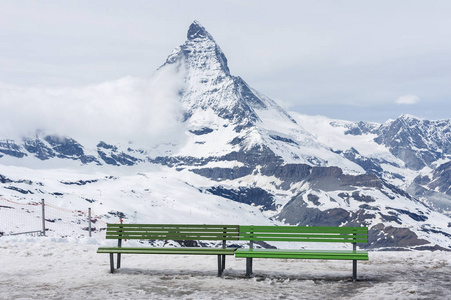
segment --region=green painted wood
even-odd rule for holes
[[[251,241],[258,241],[299,242],[315,242],[338,243],[368,243],[368,227],[328,227],[322,226],[316,227],[294,226],[240,226],[240,240]],[[269,258],[302,259],[353,260],[368,260],[368,251],[330,250],[307,250],[285,249],[237,249],[235,253],[235,257],[250,258]]]
[[[186,247],[176,248],[150,248],[118,247],[101,247],[97,249],[97,253],[110,253],[133,254],[166,254],[189,255],[233,255],[236,248],[190,248]]]
[[[215,233],[230,232],[234,232],[238,233],[240,231],[234,228],[181,228],[177,227],[169,228],[163,228],[159,227],[157,228],[135,227],[108,227],[109,230],[119,232],[125,230],[125,231],[134,232],[140,232],[144,231],[153,232],[164,232],[168,231],[189,232],[208,232]]]
[[[161,240],[238,240],[239,226],[237,225],[209,225],[163,224],[107,224],[106,239],[138,239]]]
[[[198,233],[194,232],[190,233],[166,232],[154,233],[156,232],[143,232],[139,233],[133,232],[129,232],[123,231],[125,232],[107,232],[107,236],[126,236],[124,235],[131,236],[166,236],[171,237],[175,236],[182,237],[211,237],[220,239],[229,237],[231,238],[235,238],[239,239],[237,234],[231,234],[225,233],[221,234],[205,233]]]
[[[116,231],[107,231],[108,236],[109,235],[122,235],[126,234],[131,235],[157,235],[155,236],[162,235],[168,235],[189,236],[195,236],[193,235],[204,236],[225,237],[229,236],[233,237],[237,237],[239,235],[236,233],[231,233],[227,232],[221,233],[196,232],[177,232],[173,231],[163,232],[164,231],[158,232],[136,232],[132,231],[132,232],[123,230],[125,231],[118,232]]]
[[[278,255],[274,254],[256,253],[251,253],[247,254],[235,254],[235,257],[240,258],[262,258],[285,259],[312,259],[335,260],[368,260],[368,255],[358,255],[360,254],[353,255],[349,255],[343,256],[331,254],[308,254],[310,253],[302,254],[294,254]]]
[[[257,241],[264,241],[285,242],[317,242],[338,243],[367,243],[367,239],[356,239],[352,238],[336,239],[332,239],[310,238],[287,238],[277,237],[267,238],[269,237],[263,238],[256,237],[248,238],[244,238],[240,237],[240,240]]]
[[[118,260],[117,267],[120,268],[120,256],[123,254],[153,254],[186,255],[217,255],[218,259],[222,257],[218,264],[218,276],[221,276],[223,270],[225,265],[225,255],[233,255],[236,248],[180,247],[121,247],[121,241],[125,239],[156,240],[202,240],[223,241],[224,246],[226,240],[239,240],[239,225],[215,225],[157,224],[107,224],[106,239],[118,239],[118,247],[102,247],[98,248],[97,253],[105,253],[110,254],[111,263],[110,268],[112,273],[114,270],[114,264],[112,258],[113,254],[117,254]]]
[[[349,238],[354,238],[354,234],[328,234],[314,233],[310,234],[304,233],[284,233],[280,232],[282,233],[241,233],[240,236],[245,237],[257,236],[261,238],[268,237],[273,237],[275,236],[283,238],[301,238],[305,237],[318,238],[328,238],[332,239]]]
[[[343,243],[368,243],[368,227],[313,227],[291,226],[240,226],[240,232],[239,239],[249,241],[277,241],[300,242],[326,242],[334,243],[338,242]]]
[[[169,240],[173,240],[178,241],[182,240],[189,241],[199,241],[197,240],[214,241],[224,240],[231,241],[239,241],[238,237],[225,237],[197,236],[188,236],[166,235],[116,235],[118,236],[112,235],[114,236],[107,236],[106,239],[112,239],[116,240],[120,239],[125,240],[164,240],[162,241]]]
[[[302,259],[322,259],[345,260],[367,260],[369,259],[367,251],[355,251],[337,250],[294,250],[272,249],[238,249],[234,252],[236,257],[247,258],[269,258]]]
[[[306,226],[239,226],[240,233],[244,232],[248,232],[252,230],[252,231],[257,232],[265,232],[269,233],[273,232],[290,233],[354,233],[354,232],[362,234],[368,234],[368,227],[336,227],[316,226],[312,227]]]
[[[144,228],[205,228],[212,229],[217,228],[215,229],[221,228],[219,229],[226,228],[234,229],[238,230],[239,226],[240,225],[208,225],[188,224],[107,224],[107,227],[112,228],[131,228],[135,227]]]

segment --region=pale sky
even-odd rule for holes
[[[2,0],[0,4],[0,86],[54,88],[83,87],[126,77],[149,78],[176,46],[184,43],[189,25],[196,19],[209,31],[228,58],[231,73],[244,79],[248,84],[276,101],[288,110],[313,115],[319,114],[338,119],[382,122],[406,113],[429,119],[451,119],[451,1],[363,1],[359,0],[351,1],[252,1],[167,1],[137,0],[121,1],[112,0],[44,1]]]

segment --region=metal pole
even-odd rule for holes
[[[42,235],[45,236],[46,236],[45,221],[45,202],[43,198],[42,201]]]
[[[223,249],[226,249],[227,246],[226,241],[226,233],[224,230],[224,240],[222,241],[222,245]],[[226,255],[222,255],[222,271],[224,271],[225,267],[226,259]],[[223,229],[226,230],[226,228]]]
[[[246,260],[246,278],[250,278],[252,274],[252,257],[247,257]],[[252,252],[253,246],[253,242],[252,237],[253,239],[252,233],[251,231],[251,239],[249,244],[249,248],[250,248]]]
[[[222,266],[221,261],[222,263],[221,255],[217,255],[218,263],[218,275],[216,276],[221,277],[222,273]]]
[[[89,237],[90,237],[92,236],[91,231],[92,227],[91,226],[91,208],[88,208],[88,218],[89,222],[88,220],[89,224]]]

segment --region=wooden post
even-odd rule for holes
[[[92,232],[91,234],[92,229],[91,222],[91,208],[88,208],[88,214],[89,230],[89,237],[92,237]]]
[[[42,207],[42,235],[45,236],[46,236],[45,219],[45,201],[43,198],[41,203]]]

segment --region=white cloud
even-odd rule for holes
[[[15,138],[34,133],[38,129],[61,135],[71,136],[77,140],[87,140],[95,142],[100,140],[111,141],[131,141],[149,145],[167,139],[170,135],[173,139],[182,132],[182,111],[178,95],[183,83],[182,77],[177,76],[176,70],[169,66],[158,71],[152,78],[148,79],[127,77],[117,80],[89,86],[76,88],[26,88],[8,85],[0,84],[0,136],[5,137],[11,137]]]
[[[403,95],[405,96],[400,96],[396,101],[397,104],[405,104],[409,105],[418,103],[420,100],[420,98],[418,96],[414,95]]]

